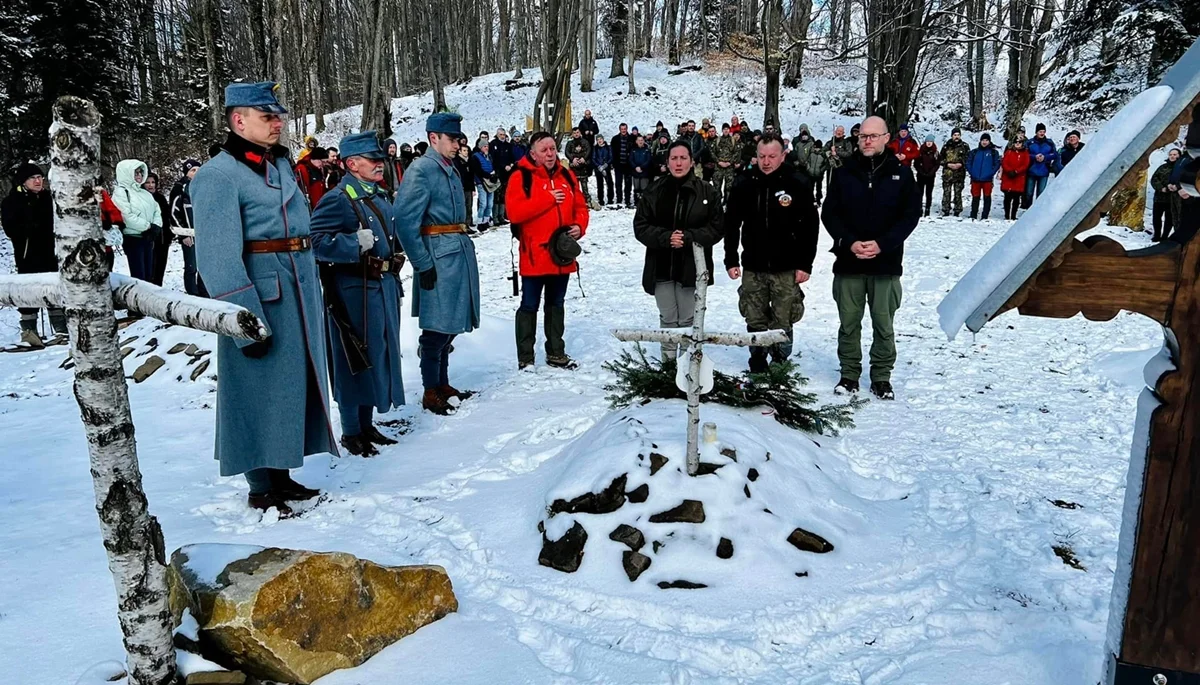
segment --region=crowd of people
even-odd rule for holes
[[[633,235],[645,248],[642,289],[654,298],[662,327],[691,327],[698,274],[692,247],[701,246],[711,275],[714,244],[723,243],[725,273],[738,284],[739,309],[749,332],[781,331],[789,342],[749,348],[751,377],[791,357],[793,328],[802,319],[822,225],[833,239],[832,296],[838,311],[839,394],[858,393],[863,369],[860,328],[871,311],[870,392],[882,400],[896,397],[890,378],[897,359],[893,321],[902,299],[904,243],[932,208],[936,175],[942,174],[941,214],[960,216],[969,178],[972,219],[988,219],[997,176],[1008,220],[1030,205],[1084,147],[1076,131],[1057,147],[1040,124],[1031,140],[1019,135],[1001,152],[984,132],[972,148],[956,128],[940,150],[931,135],[918,145],[908,125],[892,133],[882,118],[869,117],[849,130],[838,125],[824,144],[804,124],[790,140],[769,124],[759,131],[735,117],[726,123],[684,121],[670,134],[660,121],[647,136],[622,121],[608,140],[589,110],[562,142],[546,132],[482,131],[471,144],[456,113],[432,114],[420,142],[380,141],[373,130],[346,135],[335,149],[309,137],[295,160],[279,142],[287,115],[270,83],[236,84],[226,88],[228,138],[211,150],[206,164],[187,159],[167,197],[143,161],[121,160],[112,191],[97,189],[107,246],[124,252],[132,276],[161,285],[171,243],[182,243],[186,293],[236,304],[255,314],[270,330],[265,340],[220,338],[216,447],[222,475],[246,475],[251,507],[289,512],[291,503],[318,495],[289,476],[306,455],[337,450],[368,457],[393,441],[374,424],[374,416],[404,404],[400,334],[404,265],[412,264],[411,308],[420,328],[418,352],[424,410],[449,415],[473,395],[450,384],[450,360],[456,338],[480,327],[480,283],[473,236],[506,224],[519,244],[520,301],[514,323],[518,370],[535,365],[540,310],[547,366],[576,369],[564,343],[567,291],[593,212],[605,207],[633,207]],[[52,206],[41,169],[24,164],[3,207],[3,226],[16,247],[21,273],[55,271]],[[1185,150],[1174,149],[1153,175],[1155,241],[1179,229],[1182,204],[1194,197],[1200,130],[1191,131]],[[23,341],[35,345],[38,311],[21,311]],[[334,438],[329,397],[337,401],[343,435]],[[64,312],[50,311],[55,333],[65,334]],[[660,359],[669,364],[682,350],[664,344]]]

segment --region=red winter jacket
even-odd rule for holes
[[[1029,151],[1025,149],[1017,150],[1009,147],[1004,153],[1001,165],[1001,191],[1006,192],[1026,192],[1026,175],[1030,165]]]
[[[327,190],[323,171],[315,167],[310,160],[306,158],[295,165],[295,169],[299,186],[304,195],[309,198],[310,210],[316,207]]]
[[[907,167],[911,167],[913,160],[919,156],[920,152],[920,147],[911,134],[903,140],[903,148],[901,148],[901,140],[898,136],[892,139],[888,145],[888,149],[894,154],[904,154],[904,159],[900,162]]]
[[[589,209],[574,177],[561,167],[551,176],[544,166],[535,164],[528,156],[520,160],[508,183],[505,199],[508,218],[515,226],[519,226],[520,256],[520,275],[525,276],[540,276],[570,274],[577,270],[576,262],[562,268],[552,261],[548,246],[552,234],[560,227],[578,225],[585,234],[589,221]],[[554,188],[561,190],[567,195],[562,203],[558,204],[551,192]],[[530,191],[526,196],[524,178],[531,177]]]

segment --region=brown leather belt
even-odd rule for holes
[[[308,251],[311,247],[311,241],[309,236],[279,239],[250,241],[245,241],[244,246],[245,253],[254,254]]]
[[[426,236],[462,233],[466,233],[466,224],[440,224],[438,225],[429,225],[421,227],[421,235]]]
[[[390,258],[378,258],[367,255],[363,259],[363,266],[367,277],[378,280],[385,274],[390,273],[398,277],[401,270],[405,262],[405,257],[402,255],[396,255]]]

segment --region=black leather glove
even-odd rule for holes
[[[435,267],[431,266],[428,270],[420,272],[419,279],[421,289],[426,290],[431,290],[435,287],[437,280],[437,273]]]
[[[261,342],[255,342],[242,348],[241,351],[247,358],[254,359],[260,359],[266,356],[271,347],[271,337]]]

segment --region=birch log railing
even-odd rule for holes
[[[707,307],[707,290],[710,274],[703,246],[693,243],[692,249],[696,267],[696,282],[694,300],[695,313],[691,330],[681,329],[616,329],[611,332],[619,340],[629,342],[647,342],[665,344],[677,344],[689,346],[688,356],[687,389],[688,424],[687,429],[687,473],[692,476],[697,475],[699,468],[699,437],[700,421],[699,408],[702,386],[703,344],[711,344],[729,346],[768,346],[792,341],[789,332],[779,330],[753,333],[710,333],[705,331],[705,318]]]
[[[53,107],[50,184],[55,208],[54,230],[60,273],[0,277],[0,305],[31,307],[63,306],[67,316],[71,357],[75,364],[74,390],[88,444],[91,471],[102,538],[116,589],[118,618],[123,633],[129,685],[166,685],[176,682],[177,670],[167,595],[165,547],[161,527],[149,511],[138,463],[134,430],[117,336],[116,308],[223,335],[258,340],[265,338],[267,329],[253,314],[235,305],[187,296],[109,272],[94,189],[99,179],[100,115],[91,102],[69,96],[60,98]]]

